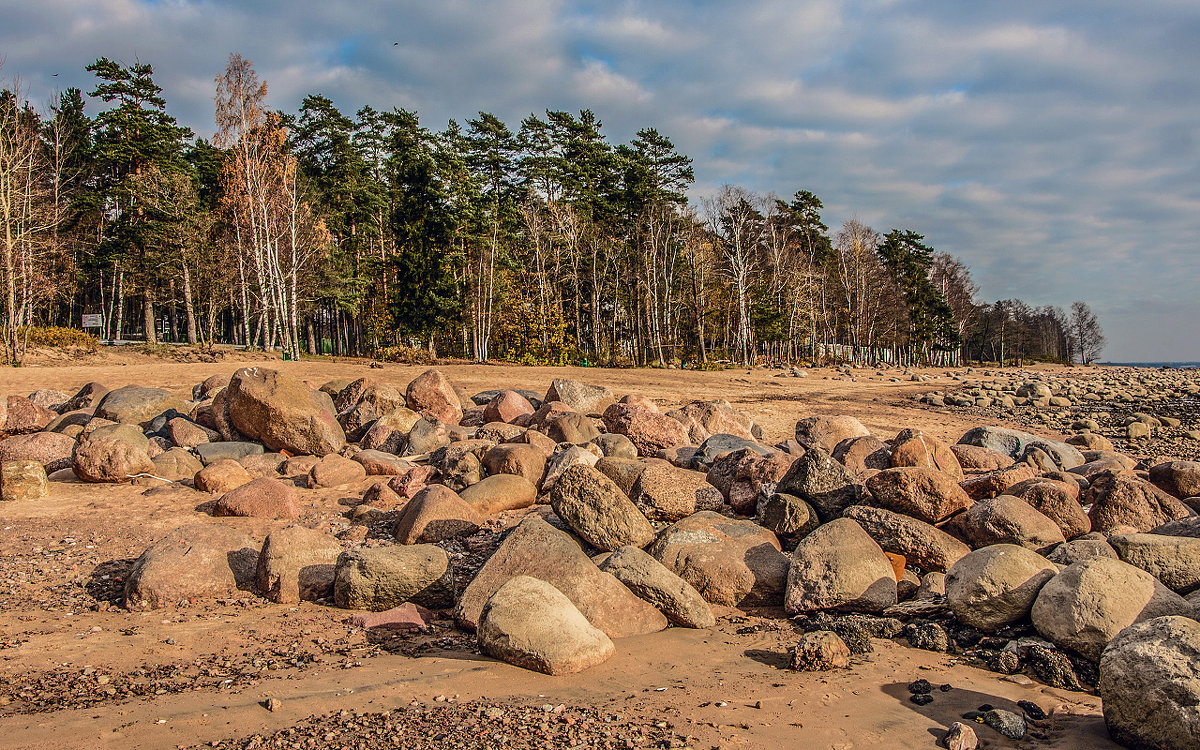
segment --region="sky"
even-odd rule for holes
[[[357,0],[347,3],[270,0],[0,0],[0,82],[17,77],[35,101],[72,85],[90,92],[96,81],[83,67],[99,57],[152,64],[171,113],[201,136],[211,135],[213,82],[233,51],[247,57],[270,86],[269,105],[293,112],[307,93],[321,93],[349,114],[364,105],[415,110],[430,129],[490,111],[516,129],[523,117],[549,109],[596,112],[611,142],[626,142],[642,127],[656,127],[694,160],[696,201],[727,183],[786,197],[803,188],[820,196],[831,228],[853,217],[884,233],[893,228],[916,230],[937,250],[956,254],[970,266],[984,302],[1016,297],[1038,306],[1086,300],[1098,315],[1109,342],[1102,358],[1113,361],[1200,361],[1200,3],[1190,0],[980,0],[743,0],[739,2],[583,0]]]

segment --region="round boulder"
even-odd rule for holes
[[[945,580],[947,604],[961,622],[985,632],[992,632],[1025,619],[1044,585],[1057,574],[1057,567],[1036,553],[1023,547],[1009,544],[998,544],[971,552],[954,564],[947,573]]]

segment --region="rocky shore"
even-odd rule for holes
[[[883,642],[945,656],[1027,683],[1101,698],[1110,737],[1128,747],[1192,748],[1200,698],[1200,463],[1194,463],[1200,383],[1191,371],[1102,370],[948,372],[950,386],[913,395],[925,408],[969,415],[977,425],[948,442],[916,427],[878,435],[847,414],[800,415],[788,439],[769,441],[757,421],[723,400],[696,400],[668,410],[644,396],[559,377],[546,391],[495,389],[469,394],[436,369],[400,387],[372,378],[310,383],[262,366],[206,378],[185,395],[150,386],[89,384],[73,394],[46,389],[7,398],[0,423],[0,498],[24,506],[71,487],[135,485],[148,497],[177,498],[196,506],[188,522],[162,530],[125,562],[112,561],[94,596],[117,617],[236,601],[264,612],[308,602],[345,613],[349,629],[372,633],[374,647],[414,655],[436,642],[556,677],[597,669],[633,639],[670,628],[713,630],[743,617],[745,635],[769,630],[775,638],[762,653],[783,671],[834,672],[862,665]],[[229,740],[218,747],[310,747],[331,735],[355,737],[354,746],[493,746],[683,747],[697,739],[656,720],[550,705],[546,710],[487,703],[317,715],[287,731]],[[968,706],[938,738],[958,749],[1050,737],[1051,705]],[[108,688],[132,696],[190,689],[191,672],[167,672],[143,680],[107,682],[79,697],[55,700],[55,681],[17,685],[0,704],[20,713],[105,703]],[[911,677],[902,699],[918,708],[954,700],[956,687]],[[305,661],[353,657],[332,637],[310,656],[289,655],[302,679]],[[197,680],[211,688],[230,678],[198,659]],[[345,517],[334,522],[319,504],[334,496]],[[455,726],[435,739],[427,734],[439,724]],[[888,379],[924,377],[880,371]]]

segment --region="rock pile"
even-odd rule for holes
[[[1171,737],[1195,735],[1195,672],[1177,668],[1179,650],[1191,648],[1200,593],[1200,463],[1165,461],[1141,471],[1124,453],[1001,427],[977,426],[952,446],[914,429],[877,437],[853,417],[804,417],[797,421],[793,440],[767,445],[757,424],[725,402],[694,402],[664,413],[650,400],[560,378],[544,394],[500,389],[468,397],[433,369],[400,388],[366,378],[314,387],[277,371],[249,368],[197,385],[188,401],[155,388],[87,386],[73,397],[58,398],[49,419],[21,419],[16,433],[0,441],[0,498],[28,503],[45,495],[45,473],[69,469],[88,482],[175,481],[212,494],[211,515],[258,518],[272,530],[261,545],[221,520],[184,526],[145,550],[126,585],[126,606],[138,610],[250,590],[281,604],[309,600],[378,613],[409,604],[452,613],[460,628],[476,631],[481,651],[514,664],[556,675],[584,669],[608,659],[626,637],[676,626],[706,629],[715,623],[712,605],[782,607],[807,634],[790,652],[796,669],[837,669],[871,648],[871,637],[903,637],[914,647],[990,654],[993,669],[1025,669],[1063,687],[1100,683],[1114,735],[1155,747],[1180,747]],[[326,535],[304,526],[317,490],[357,496],[351,517],[390,521],[392,543]],[[502,529],[508,534],[479,569],[458,570],[445,546]],[[1006,396],[1051,404],[1055,398],[1086,401],[1090,392],[1024,382]],[[1152,740],[1139,736],[1135,718],[1144,707],[1162,720]],[[10,397],[7,414],[17,411],[38,412]],[[1170,645],[1160,639],[1167,632],[1183,634]]]

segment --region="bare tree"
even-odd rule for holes
[[[1076,301],[1071,304],[1069,323],[1069,328],[1074,346],[1075,354],[1083,364],[1090,365],[1095,361],[1106,344],[1106,340],[1097,317],[1086,302]]]
[[[724,262],[722,270],[732,282],[736,306],[736,312],[734,344],[741,364],[750,364],[753,350],[752,333],[749,316],[749,300],[752,278],[756,271],[759,246],[765,230],[763,218],[756,205],[757,197],[740,187],[723,185],[716,195],[706,202],[706,213],[712,234],[719,240],[718,245]]]

